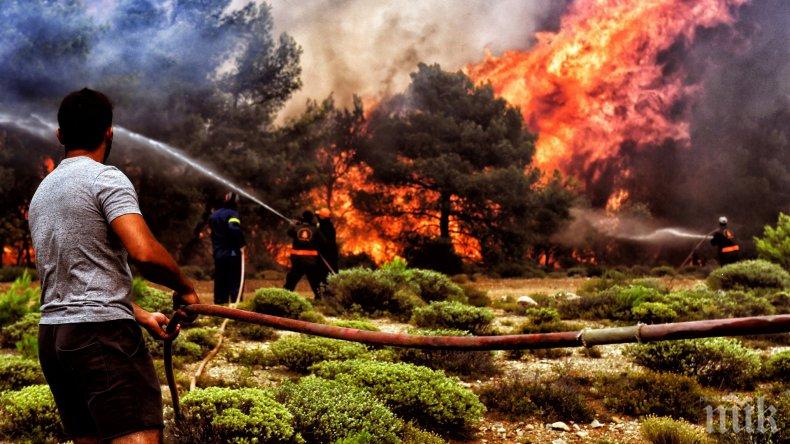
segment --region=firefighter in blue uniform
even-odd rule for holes
[[[306,275],[316,299],[320,299],[322,290],[322,282],[323,278],[322,267],[325,267],[320,258],[319,253],[324,247],[323,237],[319,231],[312,211],[306,210],[302,214],[297,223],[288,230],[288,234],[292,239],[292,247],[290,252],[291,268],[287,274],[284,288],[293,291],[302,277]]]
[[[224,197],[221,207],[210,216],[209,221],[215,266],[214,277],[214,304],[227,304],[237,295],[241,281],[242,257],[242,250],[246,244],[238,211],[237,212],[239,196],[235,193],[227,193]]]
[[[717,259],[720,265],[725,265],[736,262],[740,259],[740,247],[736,240],[734,232],[727,227],[728,221],[726,217],[723,216],[719,218],[719,228],[713,235],[710,242],[716,249],[717,255]]]

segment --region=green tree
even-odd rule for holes
[[[754,238],[756,248],[761,259],[762,258],[777,263],[786,269],[790,269],[790,215],[780,212],[776,226],[775,228],[767,224],[764,228],[763,236]]]
[[[544,215],[551,211],[561,218],[566,217],[569,200],[557,193],[541,192],[539,171],[531,168],[535,137],[525,130],[521,113],[502,99],[496,98],[490,85],[477,86],[462,72],[445,72],[437,65],[420,64],[407,91],[383,102],[371,115],[368,130],[371,137],[358,149],[358,158],[372,169],[371,180],[379,186],[377,190],[357,192],[356,203],[372,216],[409,216],[432,219],[437,226],[440,239],[450,239],[454,234],[463,233],[479,240],[484,258],[490,262],[522,259],[536,230],[552,230],[556,224]],[[393,186],[406,191],[405,195],[392,193]],[[538,208],[544,213],[536,217]]]

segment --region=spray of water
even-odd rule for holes
[[[261,200],[261,199],[207,166],[193,159],[180,150],[170,145],[147,137],[119,126],[113,126],[114,132],[116,136],[141,146],[164,154],[188,166],[208,178],[236,192],[268,210],[277,216],[290,223],[291,219],[287,217]],[[10,126],[24,131],[35,136],[48,140],[52,138],[57,126],[52,122],[36,114],[22,117],[0,111],[0,125]]]
[[[615,234],[614,237],[639,242],[657,242],[664,241],[676,238],[681,239],[687,239],[702,240],[708,238],[709,236],[691,232],[681,228],[676,228],[664,228],[658,229],[646,234],[632,235],[619,235]]]

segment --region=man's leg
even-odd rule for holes
[[[307,268],[306,273],[308,281],[313,292],[316,300],[320,299],[322,291],[322,286],[325,282],[324,279],[328,273],[325,273],[326,266],[322,263],[316,262]]]
[[[221,259],[216,259],[215,263],[214,304],[220,305],[228,303],[228,295],[231,284],[231,278],[227,258],[223,258]]]
[[[293,292],[304,273],[303,265],[301,259],[297,257],[291,256],[291,269],[287,272],[284,288]]]

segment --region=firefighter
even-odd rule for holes
[[[287,274],[284,288],[293,291],[302,277],[306,275],[316,299],[320,299],[322,290],[321,285],[324,265],[319,256],[319,251],[324,248],[323,237],[317,227],[314,213],[307,209],[300,217],[298,222],[289,229],[288,234],[292,239],[292,246],[290,254],[291,268]]]
[[[229,192],[224,197],[220,208],[210,216],[209,221],[215,266],[214,277],[214,304],[228,304],[238,293],[241,280],[242,259],[242,250],[246,244],[245,237],[241,227],[241,221],[237,210],[239,198],[236,193]]]
[[[717,259],[720,265],[725,265],[739,261],[740,255],[740,247],[732,230],[727,228],[728,222],[727,218],[723,216],[719,218],[719,229],[715,231],[710,242],[716,249],[717,255]]]
[[[322,282],[325,286],[327,277],[331,273],[336,273],[339,269],[339,258],[338,247],[336,237],[336,231],[333,223],[331,219],[331,214],[330,210],[326,208],[322,208],[317,212],[318,222],[318,228],[323,238],[324,242],[323,248],[318,252],[321,254],[323,267],[323,276]]]

